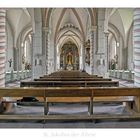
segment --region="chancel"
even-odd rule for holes
[[[66,128],[69,123],[71,128],[81,127],[87,127],[91,128],[102,127],[140,127],[140,52],[140,8],[53,8],[49,8],[0,8],[0,127],[10,127],[10,122],[14,123],[13,127],[22,127],[22,125],[31,124],[31,128],[37,124],[41,127],[61,127]],[[130,123],[124,123],[126,119]]]

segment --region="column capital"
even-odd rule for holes
[[[90,32],[94,31],[93,32],[97,30],[97,26],[91,26],[89,29]]]
[[[46,33],[50,33],[50,28],[48,27],[42,27],[42,30],[46,32]]]
[[[104,31],[105,36],[109,37],[107,36],[109,36],[109,31]]]
[[[32,32],[30,33],[31,35],[31,37],[36,33]]]

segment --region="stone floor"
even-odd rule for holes
[[[140,120],[131,120],[127,121],[123,120],[111,120],[105,121],[107,120],[101,120],[100,122],[88,121],[46,121],[45,123],[40,121],[11,121],[13,120],[6,121],[2,121],[1,119],[0,124],[0,128],[140,128]],[[77,113],[82,114],[87,113],[87,105],[83,104],[78,104],[74,103],[76,104],[55,104],[50,106],[50,114],[71,114],[71,113],[75,114]],[[119,104],[96,104],[94,108],[94,113],[112,114],[113,113],[118,114],[125,113],[123,112],[127,113],[123,105]],[[29,106],[16,106],[16,107],[8,113],[10,114],[13,112],[19,114],[27,114],[32,112],[34,114],[43,113],[43,107],[41,106],[35,106],[37,107]],[[128,86],[132,87],[134,86],[133,83],[126,81],[122,80],[118,80],[120,81],[120,86],[123,87]],[[7,84],[6,86],[9,87],[19,87],[19,81],[16,82]],[[114,79],[112,80],[117,80],[115,79]]]
[[[10,120],[8,121],[0,121],[0,128],[139,128],[140,126],[140,121],[134,120],[136,121],[127,121],[113,120],[105,121],[107,120],[102,120],[98,122],[86,121],[46,121],[45,123],[40,121],[14,121]],[[74,103],[76,104],[55,104],[50,106],[50,109],[49,114],[76,114],[83,115],[88,113],[87,110],[87,105],[83,104],[78,104]],[[120,104],[96,104],[94,107],[94,113],[97,114],[118,114],[127,113],[125,110],[124,106]],[[12,114],[13,112],[17,114],[32,114],[36,115],[39,114],[43,114],[43,107],[41,106],[32,107],[30,106],[16,106],[11,112],[5,113],[8,114]]]

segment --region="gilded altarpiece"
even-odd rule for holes
[[[67,42],[69,43],[64,44],[61,49],[60,60],[60,68],[64,70],[79,70],[79,55],[77,46],[73,43],[71,42]]]

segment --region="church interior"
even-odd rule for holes
[[[140,128],[140,41],[140,8],[5,8],[0,8],[0,128],[12,128],[16,127],[35,128],[84,128]]]

